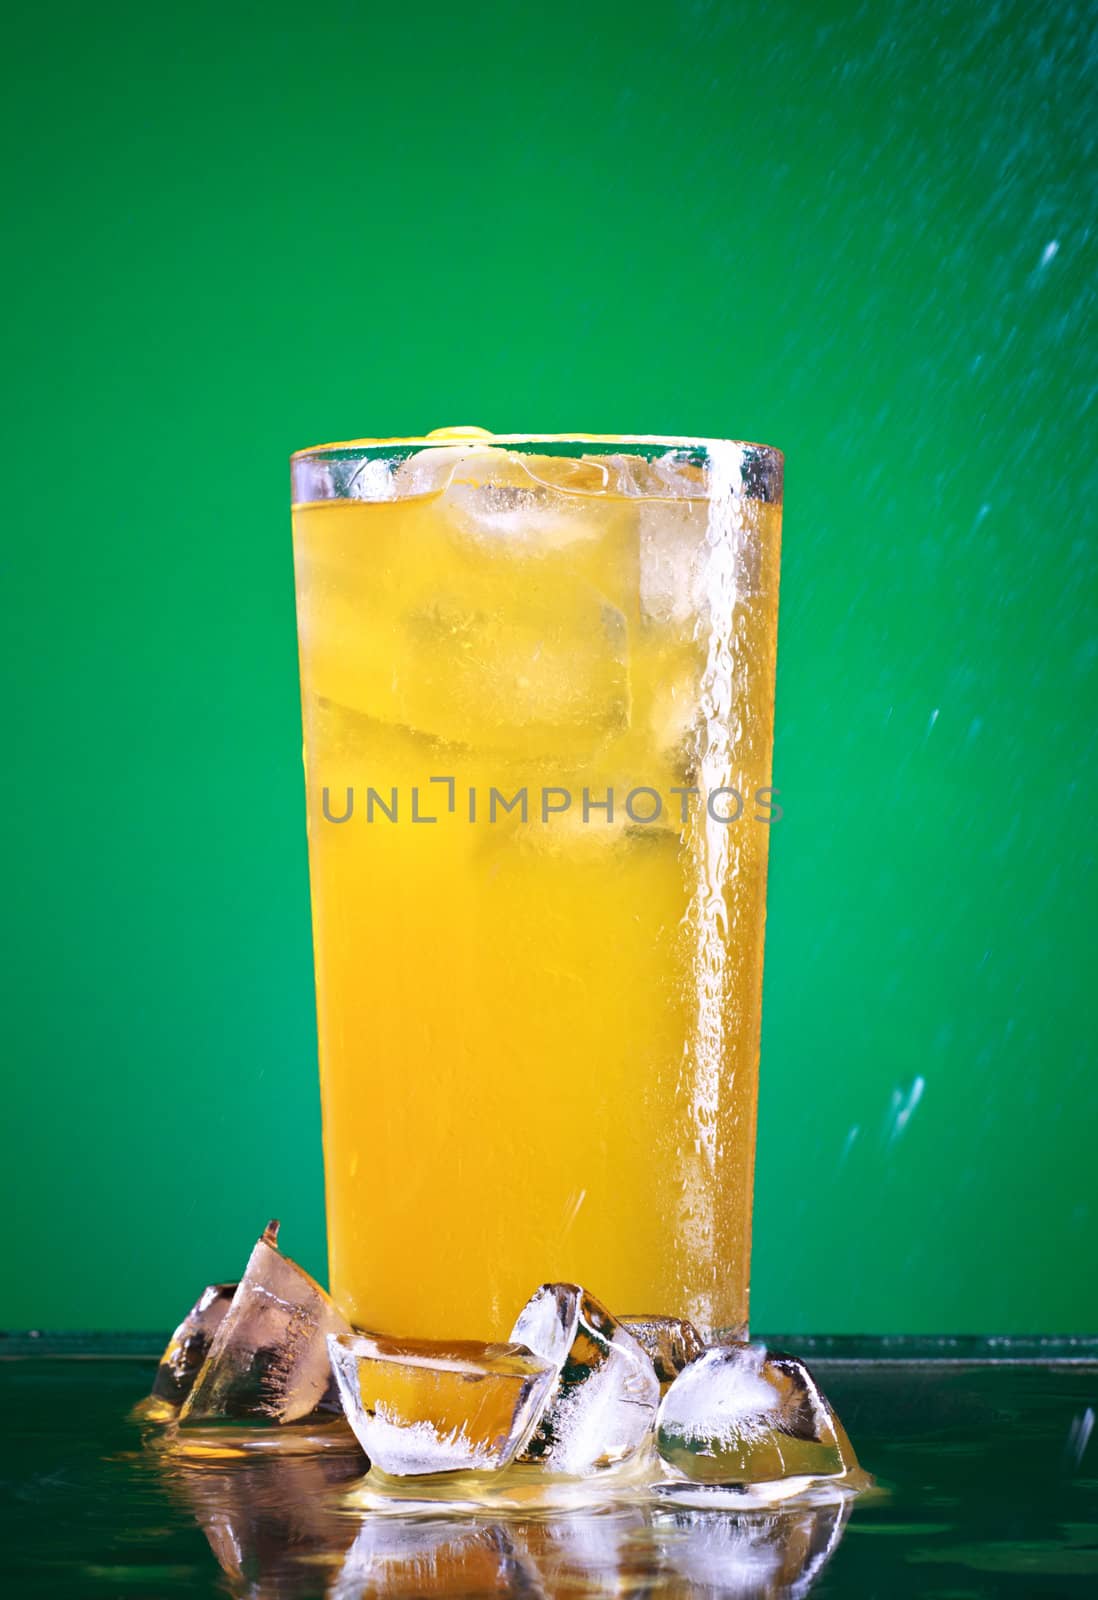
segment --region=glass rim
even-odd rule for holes
[[[368,437],[313,445],[291,452],[290,463],[391,449],[470,448],[520,447],[524,445],[592,445],[656,447],[708,452],[715,446],[730,446],[738,450],[756,452],[776,466],[784,466],[784,453],[780,448],[757,441],[709,436],[646,434],[607,434],[578,432],[497,434],[478,431],[465,433],[455,428],[420,436]]]

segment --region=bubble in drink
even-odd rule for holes
[[[664,1395],[657,1421],[657,1447],[662,1460],[684,1478],[703,1484],[752,1484],[798,1478],[836,1477],[857,1468],[856,1458],[839,1420],[802,1361],[752,1344],[733,1344],[713,1347],[682,1371]]]
[[[659,1386],[651,1360],[633,1336],[591,1295],[575,1284],[548,1284],[541,1287],[522,1310],[510,1336],[553,1364],[556,1376],[552,1394],[520,1459],[538,1463],[550,1471],[577,1476],[628,1460],[650,1434],[659,1398]]]
[[[324,1290],[301,1268],[277,1249],[278,1223],[272,1221],[257,1242],[230,1305],[213,1338],[209,1352],[180,1414],[181,1427],[254,1420],[288,1425],[314,1416],[337,1417],[339,1405],[325,1343],[328,1334],[350,1331]]]
[[[683,1369],[703,1354],[705,1349],[704,1340],[693,1324],[684,1319],[654,1316],[623,1316],[620,1321],[647,1353],[653,1364],[661,1389],[671,1384]]]
[[[475,1341],[406,1340],[361,1334],[346,1334],[329,1339],[330,1354],[346,1416],[364,1450],[376,1466],[391,1476],[423,1475],[466,1470],[494,1470],[510,1464],[525,1443],[551,1390],[556,1375],[553,1366],[518,1343],[486,1344]]]
[[[151,1393],[156,1398],[178,1407],[186,1399],[208,1354],[214,1336],[225,1316],[238,1286],[235,1282],[209,1285],[173,1334],[161,1358]]]

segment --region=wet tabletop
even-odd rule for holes
[[[782,1341],[807,1357],[881,1488],[845,1504],[744,1513],[625,1506],[509,1515],[370,1514],[352,1503],[363,1461],[351,1444],[305,1454],[249,1452],[184,1462],[149,1444],[127,1414],[152,1381],[152,1360],[122,1353],[123,1341],[100,1341],[95,1355],[12,1355],[0,1361],[0,1405],[5,1437],[1,1510],[6,1591],[20,1596],[177,1597],[230,1594],[257,1600],[362,1600],[371,1596],[695,1596],[726,1600],[802,1595],[880,1597],[1094,1596],[1098,1589],[1098,1344],[879,1341],[875,1344],[799,1339]],[[8,1351],[33,1348],[7,1340]]]

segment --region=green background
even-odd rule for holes
[[[207,1279],[235,1274],[266,1216],[282,1215],[286,1249],[322,1270],[323,1219],[286,466],[290,449],[320,440],[472,422],[499,429],[731,433],[782,444],[788,456],[776,770],[787,814],[774,832],[757,1198],[754,1325],[791,1330],[1071,1331],[1097,1328],[1094,993],[1095,475],[1092,432],[1095,118],[1093,31],[1081,6],[808,3],[430,7],[200,4],[25,8],[8,27],[3,115],[7,137],[4,627],[11,723],[7,741],[5,1254],[0,1321],[10,1327],[166,1327]]]

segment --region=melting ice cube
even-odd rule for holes
[[[400,494],[444,494],[444,509],[453,529],[464,539],[484,542],[487,548],[523,555],[543,555],[578,542],[600,538],[608,521],[606,502],[599,503],[611,477],[606,467],[592,460],[529,455],[469,439],[464,444],[424,449],[402,462],[395,477]]]
[[[620,1319],[622,1324],[633,1336],[652,1360],[661,1388],[670,1384],[685,1367],[702,1355],[705,1349],[704,1339],[692,1323],[685,1319],[655,1316],[625,1316]]]
[[[303,681],[309,706],[320,702],[439,743],[542,757],[588,755],[628,726],[630,712],[629,633],[622,601],[629,583],[615,571],[615,556],[597,544],[589,572],[565,557],[537,559],[534,572],[527,572],[521,560],[457,546],[441,517],[420,513],[414,537],[382,528],[375,556],[365,557],[363,541],[338,540],[309,525],[299,540],[297,562]]]
[[[758,1483],[795,1477],[832,1477],[855,1469],[858,1464],[841,1424],[803,1362],[749,1343],[715,1346],[683,1370],[664,1395],[657,1421],[657,1447],[661,1458],[687,1480],[711,1484]]]
[[[484,1344],[474,1341],[399,1340],[380,1336],[349,1334],[330,1338],[329,1349],[346,1415],[364,1450],[379,1469],[396,1477],[468,1470],[493,1470],[507,1465],[525,1444],[556,1378],[553,1366],[518,1343]]]
[[[151,1392],[153,1396],[178,1406],[186,1399],[208,1354],[214,1335],[224,1318],[238,1286],[235,1282],[209,1285],[173,1334],[161,1358]]]
[[[181,1426],[253,1419],[285,1424],[301,1420],[318,1411],[337,1416],[339,1408],[325,1343],[328,1334],[350,1331],[321,1286],[277,1248],[278,1222],[271,1222],[257,1243],[231,1302],[213,1337],[209,1352],[180,1414]]]
[[[681,500],[666,502],[647,502],[640,507],[640,595],[642,614],[649,623],[686,629],[704,609],[706,600],[705,581],[708,522],[708,505],[702,501]]]
[[[651,1361],[637,1340],[592,1296],[575,1284],[542,1285],[523,1309],[510,1335],[552,1364],[557,1375],[554,1391],[520,1459],[539,1462],[550,1470],[575,1476],[627,1460],[650,1434],[659,1397],[659,1384]]]
[[[506,460],[504,452],[470,440],[463,445],[431,446],[410,454],[397,464],[392,474],[393,492],[401,500],[427,496],[433,497],[445,493],[455,476],[468,477],[472,465],[479,461],[492,462]]]

